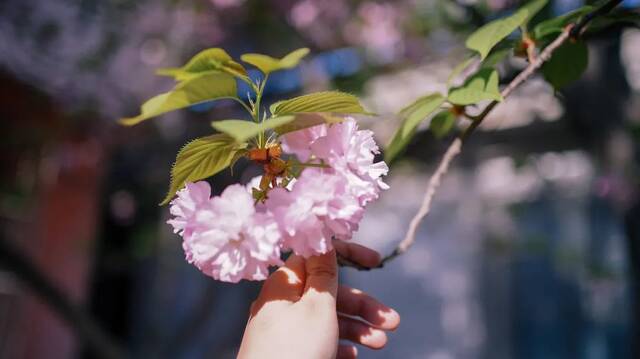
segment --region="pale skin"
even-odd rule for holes
[[[242,359],[265,358],[307,358],[312,359],[345,358],[356,358],[358,353],[356,346],[351,343],[377,350],[385,346],[387,339],[386,332],[397,328],[400,322],[398,313],[360,290],[344,286],[338,284],[338,271],[335,251],[306,259],[293,255],[276,271],[266,280],[258,297],[251,306],[250,317],[246,327],[238,357]],[[364,266],[375,267],[380,261],[379,253],[354,243],[335,242],[334,246],[341,255]],[[349,343],[339,343],[339,339],[344,341]]]

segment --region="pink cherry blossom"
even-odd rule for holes
[[[281,265],[279,243],[281,238],[277,224],[270,213],[256,211],[252,198],[244,186],[237,184],[227,187],[220,196],[209,199],[206,205],[198,206],[193,203],[204,203],[204,192],[191,193],[192,189],[201,189],[205,187],[198,182],[192,185],[188,184],[172,202],[172,208],[176,207],[175,213],[180,213],[179,217],[169,221],[177,232],[182,230],[184,248],[187,260],[207,275],[226,282],[237,282],[242,279],[257,280],[267,279],[269,265]],[[178,212],[184,208],[195,208],[194,211]],[[183,228],[191,229],[188,236]],[[188,212],[188,216],[181,215]]]
[[[210,195],[211,191],[210,186],[206,181],[200,181],[196,183],[187,183],[184,188],[176,192],[177,198],[170,203],[170,214],[176,217],[166,222],[174,227],[174,232],[179,234],[185,238],[190,238],[194,230],[197,223],[195,219],[199,211],[211,208]]]
[[[306,167],[297,179],[291,179],[286,188],[277,187],[269,190],[266,201],[256,203],[252,196],[252,188],[259,187],[260,177],[253,178],[245,187],[238,184],[227,187],[220,196],[210,198],[211,189],[206,182],[188,183],[171,203],[170,212],[174,217],[167,222],[183,237],[183,246],[187,260],[206,274],[223,281],[236,282],[242,279],[258,280],[267,279],[269,265],[281,265],[280,250],[290,250],[304,257],[325,253],[332,250],[332,239],[349,240],[357,229],[367,204],[378,197],[380,191],[389,188],[380,178],[387,173],[389,167],[383,162],[374,163],[374,157],[379,151],[371,131],[359,130],[354,120],[349,118],[342,123],[331,125],[322,125],[290,133],[281,138],[284,151],[297,156],[300,161],[326,165],[326,167]]]
[[[317,157],[323,160],[335,171],[343,175],[347,179],[349,189],[353,195],[357,197],[361,204],[365,205],[372,200],[377,199],[381,190],[385,190],[389,187],[382,181],[381,176],[387,174],[388,166],[382,161],[374,163],[374,155],[380,152],[378,147],[373,138],[373,132],[368,130],[358,130],[356,121],[348,117],[344,122],[328,127],[326,136],[320,137],[311,144],[311,152]]]
[[[316,168],[309,168],[304,170],[290,191],[281,188],[271,189],[266,205],[277,221],[283,237],[283,248],[293,250],[296,254],[307,257],[328,252],[332,249],[331,238],[345,240],[350,239],[363,215],[363,209],[358,202],[347,190],[347,184],[344,178],[335,174],[324,172]]]
[[[296,155],[301,162],[306,162],[312,154],[311,149],[311,144],[318,138],[326,135],[327,127],[326,125],[318,125],[289,133],[288,133],[280,137],[281,145],[284,152]]]
[[[284,151],[295,155],[303,162],[307,161],[312,157],[323,160],[334,171],[341,174],[347,179],[349,191],[354,195],[363,206],[373,200],[378,198],[380,191],[389,188],[382,180],[381,176],[386,175],[389,167],[383,161],[374,163],[374,155],[380,152],[373,138],[373,133],[368,130],[359,130],[356,121],[352,118],[347,118],[342,123],[330,125],[320,125],[307,129],[290,133],[284,136],[287,145],[282,147]]]

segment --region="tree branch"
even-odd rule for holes
[[[424,219],[429,214],[433,198],[440,185],[442,177],[446,174],[451,163],[461,151],[463,144],[476,129],[500,102],[493,100],[484,109],[466,129],[454,139],[441,159],[427,186],[421,206],[410,222],[409,227],[404,238],[391,253],[383,258],[380,264],[376,268],[381,268],[387,263],[408,250],[414,243],[417,230]],[[579,21],[565,27],[562,33],[552,42],[521,72],[500,92],[504,100],[517,88],[531,77],[544,63],[550,59],[554,52],[568,40],[575,40],[584,32],[591,21],[599,16],[606,14],[616,7],[623,0],[610,0],[599,8],[587,14]],[[339,258],[340,265],[351,267],[362,270],[372,268],[364,268],[344,258]]]

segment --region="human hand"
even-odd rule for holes
[[[338,339],[342,339],[374,349],[380,349],[387,343],[386,330],[393,330],[399,325],[400,319],[398,313],[359,290],[343,286],[338,286],[338,273],[335,250],[326,254],[305,259],[294,254],[266,280],[258,297],[251,306],[249,322],[246,327],[238,357],[242,359],[265,358],[308,358],[312,359],[343,358],[357,358],[357,348],[350,344],[338,344]],[[356,244],[335,241],[334,246],[341,255],[364,266],[373,267],[379,264],[381,258],[377,252]]]

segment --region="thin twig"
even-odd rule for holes
[[[391,255],[386,257],[382,262],[386,262],[395,257],[403,253],[412,245],[415,240],[415,236],[418,228],[424,218],[429,212],[433,198],[441,183],[442,176],[447,173],[450,164],[455,157],[460,153],[462,146],[462,138],[456,138],[448,148],[434,173],[431,177],[428,184],[422,204],[418,211],[412,219],[410,223],[404,240],[400,242]]]
[[[387,263],[408,250],[414,243],[417,230],[424,219],[429,214],[433,198],[440,185],[442,177],[446,174],[451,163],[461,151],[463,144],[473,132],[499,103],[498,101],[491,101],[484,109],[466,129],[454,139],[441,159],[427,186],[423,200],[418,212],[414,215],[404,238],[391,253],[383,258],[380,264],[375,268],[381,268]],[[586,15],[579,22],[568,25],[555,40],[548,45],[540,54],[500,92],[503,99],[511,95],[514,90],[530,78],[545,62],[549,60],[555,51],[570,39],[574,40],[581,35],[592,20],[607,13],[620,4],[622,0],[610,0],[601,7]],[[339,263],[344,266],[351,266],[352,263],[341,258]],[[353,268],[362,269],[360,265]]]

